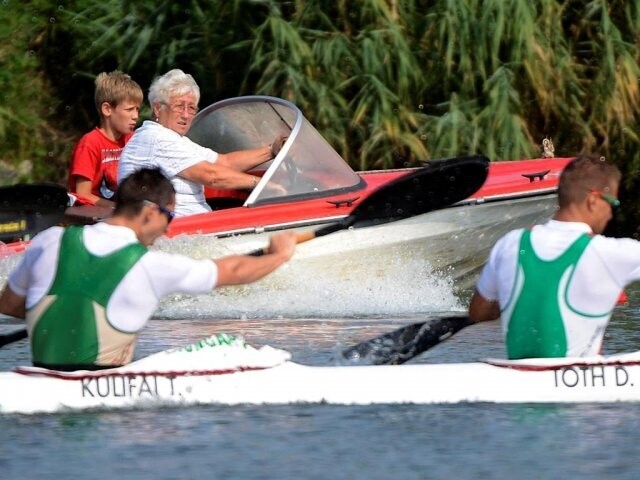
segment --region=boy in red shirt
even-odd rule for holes
[[[100,73],[95,80],[95,104],[100,117],[100,125],[82,137],[75,146],[72,155],[69,177],[69,191],[79,195],[80,202],[104,206],[114,206],[112,198],[117,186],[117,173],[121,153],[127,141],[131,138],[137,122],[143,97],[142,89],[130,76],[119,71],[115,71],[108,73]]]

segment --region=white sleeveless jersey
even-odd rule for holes
[[[114,327],[124,332],[136,332],[142,329],[155,311],[160,301],[164,296],[174,293],[202,294],[211,292],[217,283],[217,268],[213,260],[196,260],[186,256],[150,250],[130,270],[114,292],[107,306],[108,317]],[[61,227],[53,227],[40,233],[34,238],[19,264],[9,277],[9,286],[15,293],[26,297],[26,308],[29,309],[36,305],[50,289],[55,276],[58,259],[59,246],[63,230]],[[100,223],[84,227],[84,244],[91,253],[98,256],[107,254],[137,241],[135,233],[127,227]]]
[[[562,305],[567,305],[588,315],[599,316],[613,308],[625,286],[640,279],[640,242],[628,238],[618,239],[595,235],[577,263],[566,297],[562,299]],[[494,247],[476,285],[479,294],[488,300],[498,301],[502,309],[507,304],[517,281],[518,252],[522,229],[518,229],[510,232],[500,239]],[[558,257],[582,234],[591,232],[589,225],[579,222],[565,222],[550,220],[547,224],[534,226],[531,233],[531,243],[537,256],[545,260],[551,260]],[[596,332],[585,328],[581,321],[568,321],[565,326],[569,348],[566,356],[585,356],[598,354],[605,328],[601,324]],[[503,323],[502,327],[505,334],[509,326]],[[595,333],[599,338],[591,338]],[[566,318],[575,318],[568,314]],[[608,316],[603,323],[608,323]]]

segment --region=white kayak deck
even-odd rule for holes
[[[97,371],[60,372],[30,367],[20,367],[11,372],[0,373],[0,413],[29,413],[92,409],[144,408],[153,406],[215,404],[259,404],[323,403],[344,405],[457,403],[464,402],[524,403],[589,402],[640,402],[640,352],[605,357],[519,360],[513,361],[493,359],[481,362],[450,364],[419,364],[395,366],[306,366],[290,361],[288,352],[267,347],[256,349],[238,339],[227,343],[218,334],[188,347],[158,353],[121,368]]]

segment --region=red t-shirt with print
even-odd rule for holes
[[[123,148],[134,133],[123,135],[118,141],[114,141],[105,136],[106,135],[97,127],[80,139],[73,150],[68,184],[70,192],[75,192],[76,182],[76,175],[92,181],[92,194],[111,200],[117,186],[117,177],[119,161]]]

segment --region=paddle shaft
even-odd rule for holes
[[[296,233],[296,244],[300,244],[337,231],[349,228],[350,226],[341,222],[328,225],[317,230],[312,230]],[[246,255],[255,256],[261,256],[269,252],[268,246],[250,252]]]

